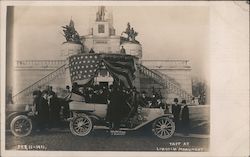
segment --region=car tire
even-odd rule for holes
[[[167,139],[171,137],[171,135],[172,137],[175,131],[175,124],[172,119],[171,119],[167,117],[162,117],[157,119],[153,122],[152,129],[152,130],[154,134],[155,135],[159,138],[163,139]]]
[[[10,124],[10,128],[13,135],[17,137],[23,137],[27,136],[31,133],[32,129],[32,124],[31,119],[24,115],[19,115],[12,119],[12,120]]]
[[[70,124],[70,129],[71,133],[77,136],[85,136],[87,135],[92,131],[93,125],[91,118],[89,116],[81,114],[82,115],[79,115],[75,117],[71,120],[69,126]]]

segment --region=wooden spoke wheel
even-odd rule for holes
[[[31,133],[32,129],[32,124],[31,119],[24,115],[20,115],[18,116],[17,116],[11,121],[10,126],[11,131],[14,136],[21,137],[27,136]]]
[[[153,124],[153,129],[152,129],[154,134],[159,138],[164,139],[170,138],[174,133],[175,131],[175,125],[172,119],[171,119],[167,117],[162,117],[157,119],[156,119]]]
[[[84,136],[88,135],[91,131],[93,127],[93,124],[90,118],[86,115],[83,115],[75,117],[70,121],[70,129],[72,133],[73,134],[79,136]]]

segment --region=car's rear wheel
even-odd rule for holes
[[[31,119],[24,115],[19,115],[14,118],[13,119],[10,124],[10,128],[13,135],[18,137],[22,137],[27,136],[31,133],[32,129],[32,124]]]
[[[152,129],[154,134],[159,138],[164,139],[170,138],[174,133],[175,131],[175,125],[172,119],[171,119],[167,117],[162,117],[157,119],[156,119],[153,124],[153,129]]]
[[[92,120],[88,117],[90,116],[84,115],[80,115],[75,117],[70,121],[70,129],[72,133],[73,134],[79,136],[84,136],[88,135],[91,131],[93,127],[93,125]]]

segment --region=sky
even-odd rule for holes
[[[127,22],[130,22],[131,25],[139,34],[136,39],[141,43],[143,50],[143,59],[188,59],[192,68],[192,76],[205,77],[205,71],[204,66],[208,63],[207,59],[207,55],[209,43],[209,7],[203,6],[121,6],[106,7],[108,12],[113,12],[114,26],[117,35],[120,35],[126,28]],[[66,6],[34,6],[30,7],[24,6],[16,6],[14,10],[13,41],[13,52],[15,60],[44,59],[64,59],[61,53],[61,45],[65,40],[62,34],[62,30],[61,26],[68,24],[71,17],[75,23],[75,27],[80,35],[87,35],[91,24],[95,19],[95,15],[97,11],[97,7],[83,6],[76,6],[72,7]]]

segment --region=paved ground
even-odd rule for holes
[[[33,132],[30,136],[21,138],[14,137],[10,132],[6,132],[6,149],[23,149],[48,150],[83,151],[158,151],[208,151],[208,147],[209,139],[202,137],[186,137],[180,134],[177,134],[169,139],[165,140],[160,139],[148,133],[144,133],[144,131],[127,132],[125,136],[118,136],[110,135],[109,131],[101,130],[97,130],[92,132],[89,136],[83,137],[76,136],[72,135],[69,131],[65,130],[66,131],[53,131],[37,132]]]
[[[189,107],[190,117],[190,128],[192,133],[197,134],[209,134],[210,126],[210,106],[208,105],[201,105],[199,106],[191,106]]]

